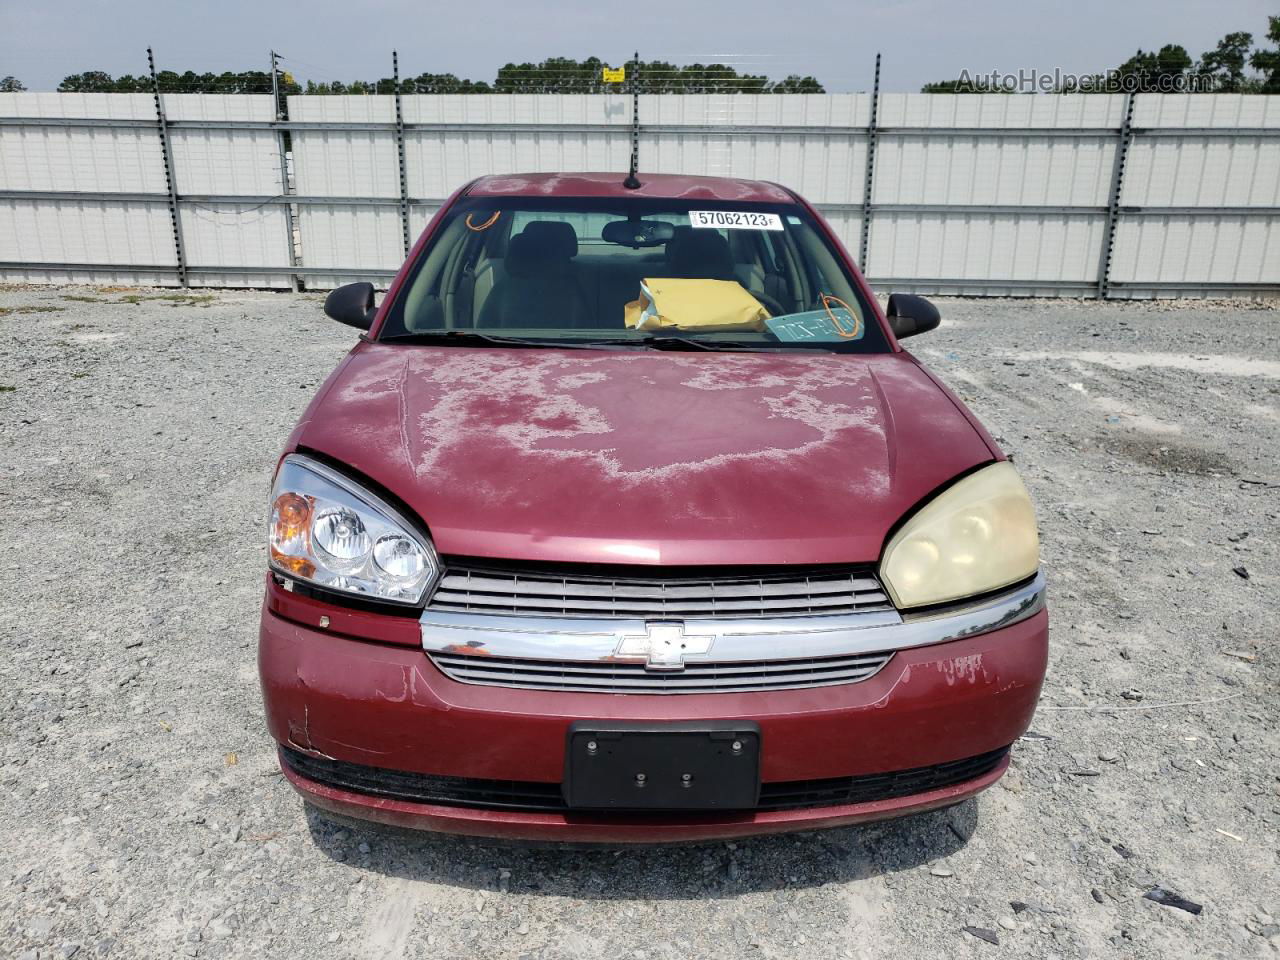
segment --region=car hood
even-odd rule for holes
[[[877,560],[888,532],[906,512],[955,475],[994,458],[993,448],[948,394],[907,354],[862,355],[569,350],[371,345],[360,344],[329,379],[292,438],[291,446],[324,454],[375,481],[413,510],[428,526],[440,554],[529,560],[690,565],[870,562]]]

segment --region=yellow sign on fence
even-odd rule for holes
[[[625,67],[611,68],[605,66],[602,70],[602,78],[604,83],[621,83],[625,81]]]

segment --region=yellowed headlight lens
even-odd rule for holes
[[[890,541],[879,571],[883,582],[898,608],[916,607],[951,601],[995,590],[1030,577],[1039,567],[1039,542],[1033,506],[1020,478],[1011,463],[1001,462],[982,469],[951,486],[915,513]]]

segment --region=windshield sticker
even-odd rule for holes
[[[836,307],[779,316],[764,320],[768,330],[782,342],[839,342],[862,339],[866,329],[855,316],[844,307]],[[855,330],[852,336],[843,331]]]
[[[690,225],[695,228],[764,230],[779,231],[785,229],[778,214],[743,211],[700,211],[690,210],[689,215]]]

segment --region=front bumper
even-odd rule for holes
[[[705,814],[677,811],[662,815],[562,813],[481,809],[416,803],[338,788],[303,777],[287,763],[281,764],[285,777],[301,795],[316,806],[335,813],[394,826],[455,834],[516,840],[585,843],[681,843],[830,828],[920,813],[956,804],[995,783],[1006,770],[1009,762],[1007,752],[993,770],[962,784],[888,800],[806,809]]]
[[[1009,625],[942,643],[899,650],[878,674],[857,683],[789,690],[653,696],[498,688],[453,681],[440,672],[421,649],[350,639],[282,617],[267,602],[262,613],[259,660],[269,731],[282,746],[314,757],[391,771],[486,780],[557,784],[563,776],[567,728],[578,719],[643,722],[750,720],[759,725],[762,740],[761,777],[766,784],[898,772],[954,762],[1005,748],[1026,730],[1035,708],[1047,662],[1047,613],[1043,610]],[[308,778],[285,763],[287,779],[310,801],[328,810],[393,824],[470,835],[584,842],[648,842],[683,841],[835,826],[923,811],[953,804],[995,782],[1008,764],[1007,757],[974,779],[889,799],[799,809],[633,815],[479,808],[416,802],[352,790]]]

